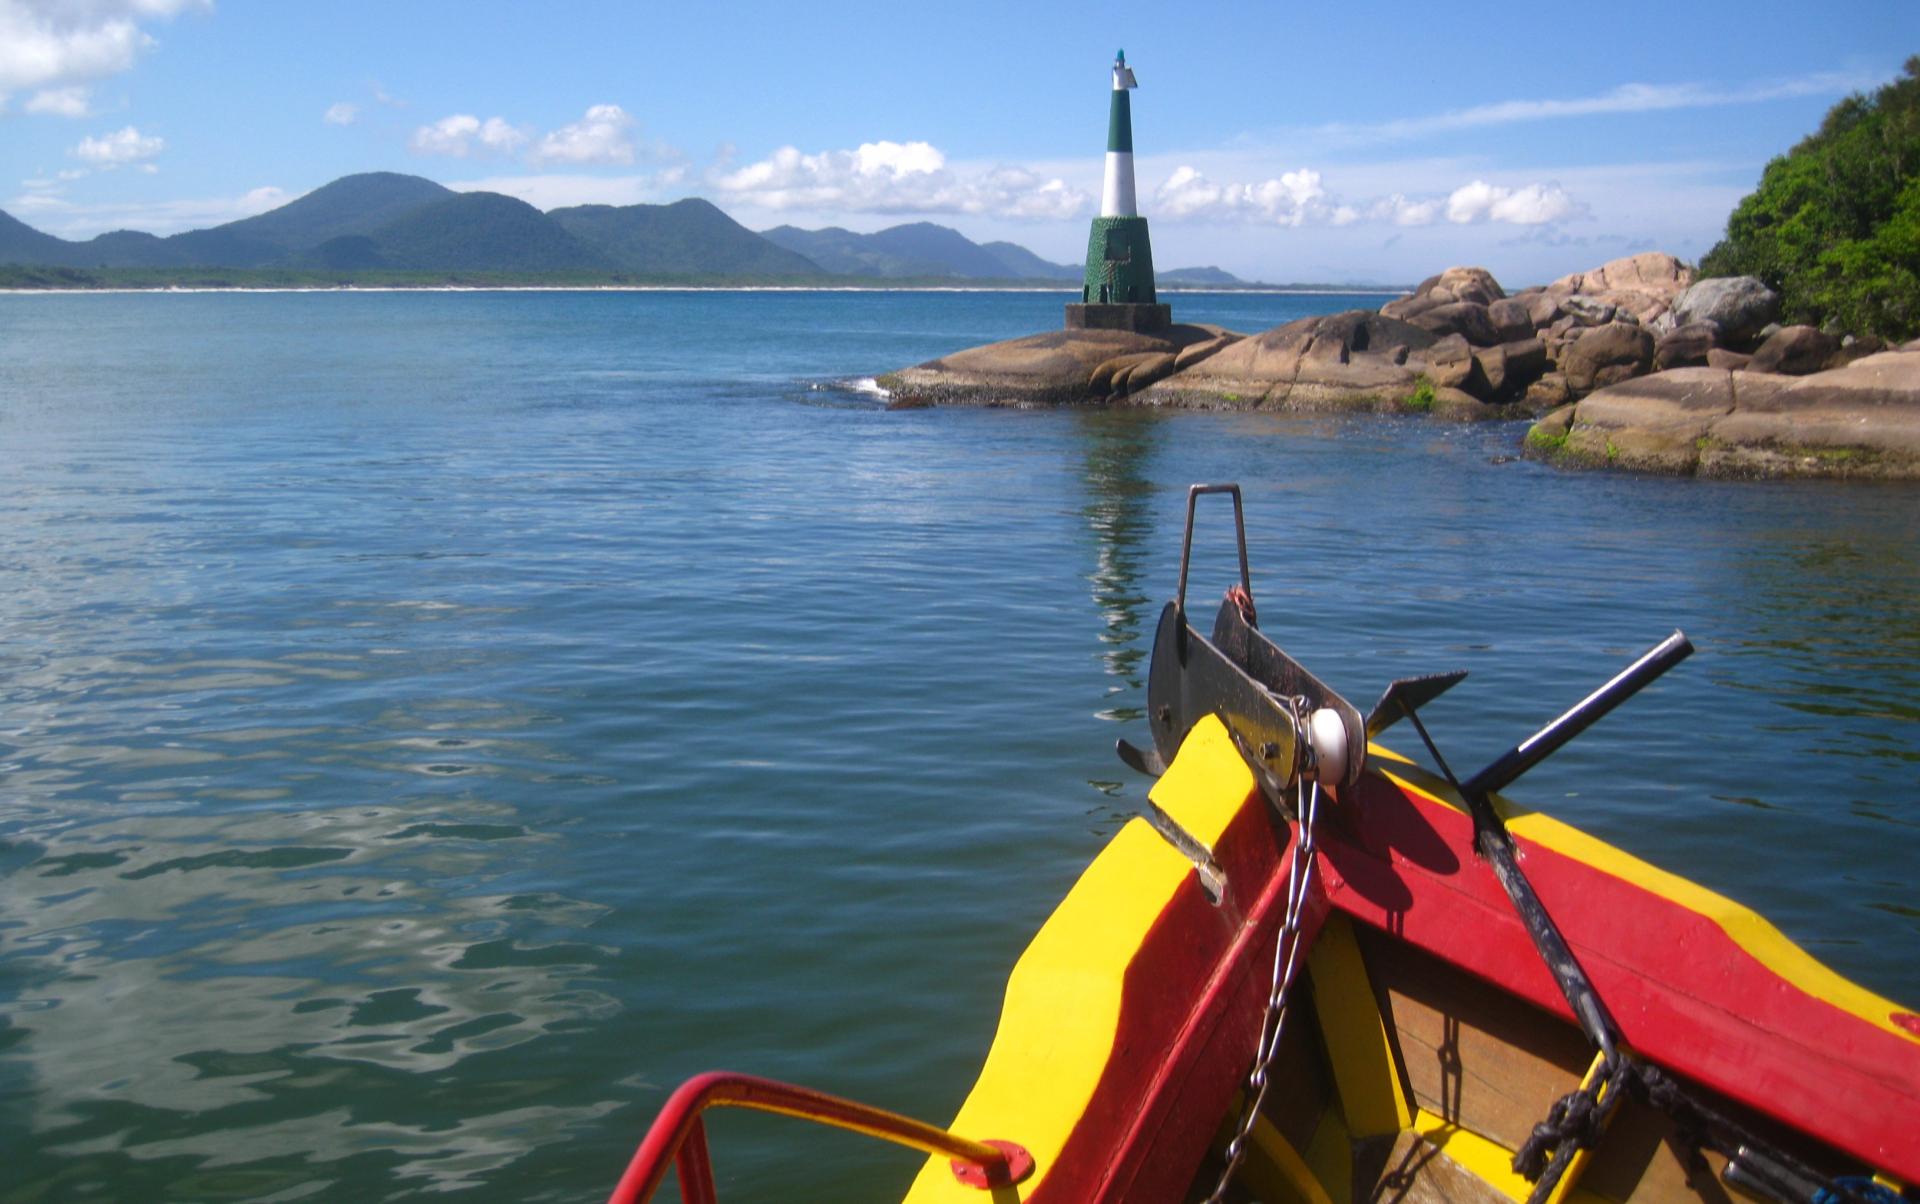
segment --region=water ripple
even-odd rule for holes
[[[1761,910],[1836,967],[1908,1003],[1920,998],[1920,936],[1908,879],[1920,745],[1920,496],[1911,491],[1644,481],[1496,462],[1518,430],[1328,416],[882,410],[856,383],[884,368],[1058,322],[1057,297],[1026,295],[308,295],[0,298],[0,1051],[0,1152],[10,1191],[27,1197],[377,1199],[453,1191],[541,1199],[603,1193],[650,1113],[681,1076],[726,1063],[936,1118],[952,1114],[991,1036],[1008,967],[1091,855],[1145,798],[1111,755],[1116,735],[1145,744],[1144,674],[1157,609],[1174,585],[1188,482],[1242,480],[1262,626],[1355,700],[1410,672],[1473,670],[1428,721],[1457,764],[1489,759],[1676,625],[1695,636],[1698,656],[1525,780],[1521,797]],[[750,1125],[718,1145],[731,1197],[874,1198],[900,1189],[916,1162],[883,1154],[801,1161],[812,1135]],[[1296,298],[1181,298],[1183,315],[1256,330],[1303,311]],[[1230,531],[1212,514],[1196,533],[1193,593],[1209,606],[1238,571]]]

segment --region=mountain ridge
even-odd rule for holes
[[[646,273],[686,275],[708,273],[779,277],[804,277],[822,274],[820,266],[753,233],[703,198],[688,198],[665,205],[586,205],[551,209],[547,214],[571,234],[597,247],[625,269]]]
[[[565,206],[544,212],[504,193],[453,190],[426,178],[389,171],[345,175],[267,212],[217,225],[163,236],[118,229],[83,240],[61,240],[0,211],[0,263],[24,269],[58,268],[115,271],[397,272],[590,275],[800,281],[842,279],[1076,284],[1082,274],[1079,265],[1054,263],[1013,242],[977,243],[950,227],[919,220],[864,234],[833,226],[811,231],[787,225],[755,233],[702,197],[659,204]],[[1243,281],[1215,267],[1161,272],[1165,284],[1245,286]]]

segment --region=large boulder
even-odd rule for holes
[[[1515,298],[1510,298],[1494,302],[1488,308],[1488,317],[1496,337],[1501,344],[1532,337],[1536,328],[1526,301]]]
[[[1773,475],[1777,474],[1920,477],[1920,354],[1883,351],[1838,368],[1792,379],[1746,372],[1733,374],[1737,404],[1733,413],[1713,426],[1701,470],[1729,475]]]
[[[1693,278],[1693,272],[1672,255],[1662,252],[1644,252],[1607,262],[1600,267],[1579,275],[1578,285],[1570,291],[1598,294],[1611,291],[1632,290],[1676,294],[1690,284]],[[1571,276],[1555,283],[1572,282]]]
[[[1572,400],[1572,395],[1564,376],[1557,372],[1548,372],[1528,386],[1522,400],[1523,407],[1532,413],[1544,413],[1565,405]]]
[[[1575,393],[1585,393],[1642,375],[1651,367],[1655,346],[1653,336],[1641,326],[1617,322],[1583,330],[1577,339],[1563,345],[1557,365]]]
[[[1437,337],[1458,333],[1475,346],[1491,346],[1501,341],[1486,305],[1468,300],[1443,304],[1422,310],[1407,319],[1412,324],[1427,330]]]
[[[1888,349],[1885,341],[1877,336],[1869,334],[1860,336],[1846,335],[1841,339],[1839,348],[1829,359],[1825,367],[1830,368],[1838,368],[1862,358]]]
[[[1658,339],[1655,351],[1653,366],[1657,372],[1676,367],[1707,365],[1709,353],[1719,344],[1720,333],[1718,325],[1710,321],[1699,321],[1680,326]]]
[[[1457,266],[1448,268],[1435,278],[1434,291],[1447,293],[1454,300],[1489,305],[1507,296],[1493,275],[1484,268],[1472,266]]]
[[[1459,388],[1465,385],[1475,369],[1473,349],[1463,336],[1450,333],[1425,350],[1424,359],[1428,376],[1438,388]]]
[[[1838,338],[1812,326],[1795,325],[1782,327],[1756,349],[1747,367],[1751,371],[1795,375],[1805,375],[1822,370],[1841,345]]]
[[[1418,389],[1418,375],[1383,352],[1351,353],[1348,358],[1303,356],[1299,373],[1289,382],[1279,383],[1267,394],[1266,407],[1296,411],[1339,411],[1343,410],[1396,411]]]
[[[1599,326],[1614,322],[1619,313],[1619,307],[1613,303],[1590,296],[1575,294],[1561,299],[1561,308],[1564,314],[1574,320],[1574,324],[1582,326]]]
[[[1381,313],[1391,318],[1408,321],[1413,315],[1444,305],[1465,302],[1486,306],[1507,296],[1496,280],[1485,269],[1476,267],[1452,267],[1439,274],[1422,281],[1410,296],[1393,301],[1382,307]]]
[[[1130,390],[1130,399],[1138,404],[1208,408],[1282,407],[1299,409],[1392,408],[1413,391],[1418,380],[1408,349],[1423,351],[1435,342],[1435,336],[1423,329],[1368,310],[1355,310],[1337,314],[1303,318],[1235,342],[1141,390]]]
[[[1564,314],[1560,304],[1560,297],[1544,289],[1540,289],[1515,297],[1527,307],[1529,318],[1536,330],[1547,328]]]
[[[1611,261],[1591,270],[1562,277],[1546,287],[1548,293],[1560,298],[1583,296],[1615,306],[1643,323],[1652,322],[1671,307],[1674,300],[1693,280],[1693,272],[1674,257],[1662,252],[1645,252]]]
[[[1579,464],[1681,474],[1692,472],[1701,443],[1715,421],[1733,411],[1734,392],[1730,374],[1707,368],[1681,368],[1598,391],[1575,406],[1561,451],[1566,459]],[[1537,450],[1541,440],[1529,437],[1528,448]]]
[[[1538,339],[1531,337],[1473,351],[1473,370],[1465,387],[1466,391],[1490,403],[1503,404],[1520,399],[1528,387],[1545,373],[1547,362],[1544,344]]]
[[[1338,341],[1351,352],[1382,353],[1397,345],[1403,345],[1418,350],[1431,345],[1437,337],[1414,325],[1396,320],[1370,310],[1357,309],[1301,319],[1270,330],[1267,334],[1289,331],[1310,336],[1323,343]]]
[[[1872,354],[1845,366],[1798,377],[1697,367],[1679,368],[1605,388],[1545,418],[1528,434],[1527,454],[1574,464],[1713,476],[1805,476],[1920,479],[1920,353],[1897,351]]]
[[[1737,348],[1749,347],[1764,328],[1779,316],[1780,297],[1757,278],[1749,276],[1707,278],[1694,283],[1677,297],[1672,307],[1675,321],[1680,325],[1709,320],[1719,326],[1724,344]]]

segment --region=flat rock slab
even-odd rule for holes
[[[1176,324],[1153,334],[1101,329],[1056,330],[968,349],[881,377],[877,382],[894,397],[896,405],[959,405],[1026,406],[1090,404],[1107,400],[1114,372],[1104,373],[1099,391],[1094,390],[1095,371],[1122,357],[1177,356],[1183,350],[1230,334],[1217,326]]]
[[[1155,334],[1093,330],[1054,331],[971,349],[878,378],[900,406],[951,404],[1000,405],[1120,404],[1205,409],[1269,408],[1303,410],[1425,411],[1452,418],[1501,416],[1502,410],[1479,403],[1438,405],[1418,399],[1433,333],[1370,310],[1302,318],[1250,337],[1204,325],[1175,326]]]
[[[1837,369],[1796,377],[1704,367],[1674,369],[1605,388],[1544,418],[1528,433],[1527,454],[1565,464],[1717,477],[1795,476],[1920,479],[1920,353],[1902,350],[1869,355]]]

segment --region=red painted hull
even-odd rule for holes
[[[1515,833],[1526,871],[1636,1053],[1880,1171],[1920,1183],[1920,1039],[1902,1030],[1897,1009],[1877,1023],[1783,973],[1707,915],[1649,885]],[[1025,1198],[1036,1202],[1180,1199],[1233,1103],[1257,1038],[1294,835],[1254,793],[1214,849],[1232,889],[1218,908],[1209,902],[1196,877],[1165,907],[1127,971],[1118,1034],[1098,1088],[1058,1159]],[[1332,910],[1389,934],[1572,1023],[1570,1011],[1496,879],[1472,851],[1472,823],[1462,811],[1372,771],[1330,811],[1338,818],[1319,832],[1323,891],[1307,922],[1309,939]]]
[[[1648,888],[1519,835],[1524,869],[1634,1049],[1642,1056],[1908,1182],[1920,1182],[1920,1039],[1876,1025],[1778,973],[1713,920]],[[1472,821],[1462,812],[1370,773],[1355,796],[1347,832],[1322,836],[1331,904],[1356,919],[1395,934],[1541,1007],[1573,1017],[1495,878],[1472,854]]]

